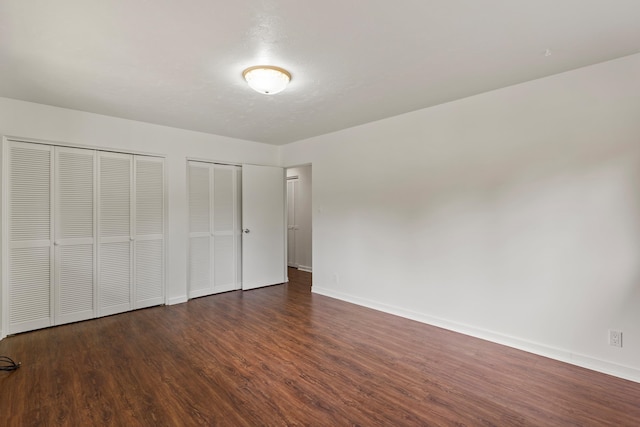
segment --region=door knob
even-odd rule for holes
[[[242,230],[243,232],[247,234],[250,233],[250,230],[245,228],[245,229]]]

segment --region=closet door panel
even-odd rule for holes
[[[135,260],[134,303],[134,308],[141,308],[164,303],[164,161],[160,158],[134,156],[134,179],[135,219],[134,256]]]
[[[164,232],[164,204],[163,159],[150,157],[139,156],[135,156],[135,180],[136,190],[135,194],[136,202],[136,234],[138,237],[143,236],[155,236],[161,239]]]
[[[211,274],[211,260],[212,254],[210,248],[210,236],[202,237],[191,237],[189,251],[190,255],[189,264],[189,298],[196,298],[202,296],[212,294],[211,283],[212,285]]]
[[[55,147],[55,248],[55,279],[54,284],[55,306],[55,323],[59,324],[88,319],[96,316],[95,247],[95,187],[95,151],[75,148]]]
[[[58,309],[56,315],[56,324],[66,323],[95,317],[94,310],[94,269],[93,244],[74,244],[60,246],[58,250],[59,268],[57,272],[58,282]]]
[[[211,228],[212,204],[211,191],[212,171],[210,163],[189,162],[188,167],[189,202],[189,266],[188,293],[189,299],[211,294],[213,290],[212,271],[213,266],[212,259],[213,254],[211,248],[212,232]]]
[[[31,248],[13,248],[9,257],[10,268],[9,279],[9,328],[8,333],[16,333],[51,326],[53,322],[53,317],[51,303],[52,296],[51,291],[51,260],[50,247],[33,247]]]
[[[156,305],[163,304],[163,244],[162,240],[136,240],[136,308],[141,308]]]
[[[99,245],[98,252],[98,316],[104,316],[127,311],[133,309],[132,258],[132,225],[131,214],[133,155],[100,152],[98,156],[99,164],[99,177],[98,181],[99,195],[98,226]]]
[[[228,232],[233,231],[234,223],[235,202],[234,197],[234,170],[229,167],[214,165],[214,232]]]
[[[101,243],[99,250],[99,294],[99,316],[105,316],[131,310],[132,308],[131,299],[132,287],[131,272],[132,266],[131,260],[132,256],[130,248],[131,243],[127,240],[126,242]]]
[[[7,333],[11,334],[50,326],[54,323],[53,308],[53,295],[51,288],[53,273],[53,250],[52,195],[53,151],[50,146],[15,142],[10,142],[8,146],[8,170],[6,176],[8,180],[8,233],[7,240],[8,318]]]
[[[236,269],[234,249],[234,235],[216,235],[214,239],[214,258],[215,262],[214,275],[214,292],[224,292],[237,289],[236,282]]]
[[[236,166],[213,165],[214,177],[213,198],[214,213],[213,218],[214,240],[214,292],[223,292],[240,288],[240,284],[237,278],[237,264],[235,236],[240,227],[237,220],[238,198],[236,184]]]
[[[211,165],[193,162],[190,162],[188,169],[189,175],[189,229],[190,233],[206,233],[207,236],[210,233],[211,221],[211,171]]]
[[[239,167],[235,166],[214,164],[203,162],[190,161],[188,165],[189,177],[189,233],[190,241],[189,264],[189,298],[197,297],[241,288],[239,268],[240,213],[239,184]]]

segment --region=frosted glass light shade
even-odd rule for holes
[[[260,93],[270,95],[276,94],[285,89],[291,79],[291,76],[289,72],[281,68],[273,66],[254,66],[244,70],[243,75],[250,87]]]

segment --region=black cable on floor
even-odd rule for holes
[[[0,356],[0,371],[14,371],[18,369],[21,365],[20,362],[17,363],[10,358],[6,356]]]

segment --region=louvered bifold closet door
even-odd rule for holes
[[[8,263],[7,267],[8,287],[8,317],[7,333],[12,334],[53,325],[53,295],[51,288],[53,273],[52,175],[53,167],[53,149],[46,145],[11,142],[8,147],[8,191]]]
[[[213,231],[214,293],[224,292],[241,288],[237,266],[239,262],[238,251],[238,244],[240,236],[240,219],[238,189],[238,175],[239,167],[235,166],[217,164],[212,166],[214,171],[213,190]]]
[[[211,226],[212,218],[212,205],[213,201],[211,197],[213,175],[211,165],[207,163],[189,162],[188,166],[189,210],[189,298],[195,298],[213,293],[213,265],[212,258],[213,254],[212,247],[213,235]]]
[[[164,159],[144,156],[134,156],[134,198],[135,202],[134,245],[134,308],[141,308],[164,303]]]
[[[61,147],[55,147],[55,262],[54,294],[55,298],[55,323],[59,324],[88,319],[96,316],[95,235],[95,151],[91,150]]]
[[[104,316],[127,311],[133,309],[132,238],[132,224],[131,215],[133,156],[128,154],[98,152],[98,198],[99,202],[98,217],[98,316]]]

